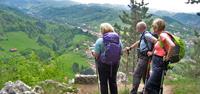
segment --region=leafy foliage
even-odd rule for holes
[[[29,56],[29,58],[27,58],[23,56],[18,53],[10,54],[5,55],[0,57],[0,70],[0,76],[3,77],[0,81],[0,86],[1,86],[6,82],[11,80],[12,81],[21,80],[30,85],[34,85],[41,81],[43,81],[47,79],[52,79],[65,82],[68,79],[64,79],[65,77],[70,78],[74,77],[74,74],[71,67],[73,64],[73,62],[79,62],[76,64],[78,64],[87,68],[89,65],[86,63],[84,63],[88,61],[86,59],[78,54],[75,53],[67,54],[58,57],[52,56],[50,56],[56,59],[52,60],[49,60],[48,63],[43,63],[43,59],[42,61],[38,58],[40,58],[35,51],[30,51],[32,52],[28,54]]]

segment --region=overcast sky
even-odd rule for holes
[[[164,10],[175,12],[199,12],[200,10],[200,4],[196,4],[190,5],[191,4],[186,4],[184,3],[188,0],[144,0],[144,1],[149,3],[149,5],[148,5],[151,9]],[[113,4],[117,4],[128,5],[130,1],[131,0],[73,0],[71,1],[75,1],[88,4],[89,3],[97,3],[102,4],[106,3]],[[136,0],[139,1],[141,0]]]

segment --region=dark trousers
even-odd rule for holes
[[[165,65],[163,61],[163,58],[158,56],[156,56],[154,55],[152,59],[152,73],[149,78],[145,89],[147,93],[148,94],[159,94],[161,83],[162,78],[162,74],[164,71]]]
[[[119,66],[118,64],[112,65],[110,65],[102,63],[98,63],[98,68],[99,76],[100,84],[101,94],[108,94],[108,84],[109,82],[110,94],[118,94],[117,85],[116,79],[117,75],[118,68]]]
[[[141,56],[138,60],[138,62],[134,71],[133,76],[133,84],[131,92],[131,94],[137,94],[138,88],[142,78],[144,83],[145,83],[147,70],[149,59],[148,57],[144,56],[142,58]]]

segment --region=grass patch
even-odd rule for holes
[[[119,94],[129,94],[130,93],[130,89],[128,88],[126,89],[121,90],[120,89]]]
[[[59,67],[63,69],[64,73],[70,78],[73,78],[74,76],[73,70],[72,69],[72,65],[75,63],[79,64],[80,68],[81,66],[85,67],[89,67],[88,61],[87,58],[84,57],[79,54],[73,53],[67,53],[69,54],[65,54],[59,57],[58,56],[59,63],[60,61]]]
[[[170,80],[171,81],[167,80],[165,81],[166,83],[174,86],[173,91],[174,89],[174,94],[199,94],[200,90],[199,87],[200,89],[200,80],[196,78],[186,78],[180,77],[182,78],[179,78],[175,80],[172,81]]]
[[[28,48],[35,49],[43,48],[37,44],[35,40],[29,38],[28,35],[23,32],[10,32],[8,33],[7,34],[7,39],[3,40],[0,41],[1,46],[0,44],[0,46],[6,51],[9,51],[9,49],[14,48],[16,48],[21,51]]]

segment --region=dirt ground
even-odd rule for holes
[[[77,85],[79,89],[79,93],[77,94],[98,94],[98,85],[96,84],[94,85]],[[174,94],[173,91],[173,87],[169,85],[164,85],[164,93],[162,94]],[[119,91],[124,89],[125,88],[124,84],[118,84],[118,89]],[[142,91],[142,90],[144,86],[145,85],[141,84],[138,91]],[[128,87],[130,91],[132,86],[130,85],[128,85],[128,86]]]

